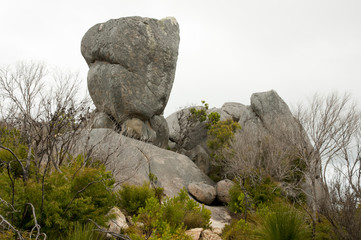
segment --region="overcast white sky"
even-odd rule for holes
[[[304,100],[314,92],[327,93],[332,91],[351,92],[361,106],[361,97],[359,93],[361,89],[361,0],[355,0],[234,0],[101,0],[64,0],[60,1],[42,0],[0,0],[0,65],[11,65],[23,60],[39,60],[53,66],[80,72],[85,87],[88,68],[80,52],[81,38],[91,26],[110,19],[136,15],[146,17],[161,18],[173,15],[179,23],[181,40],[175,82],[165,113],[166,116],[184,106],[192,104],[199,104],[201,100],[205,100],[212,106],[220,107],[224,102],[232,101],[248,104],[252,93],[274,89],[290,106]]]

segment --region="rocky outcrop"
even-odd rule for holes
[[[188,189],[189,193],[193,196],[200,202],[208,205],[212,204],[212,203],[216,197],[216,191],[215,187],[212,186],[203,182],[193,182],[188,185]]]
[[[294,118],[288,106],[279,96],[274,90],[266,92],[256,93],[251,96],[251,102],[250,106],[232,102],[226,103],[220,108],[209,109],[208,112],[218,112],[221,116],[221,120],[232,119],[240,124],[242,128],[242,131],[248,131],[258,135],[268,134],[276,129],[279,131],[287,131],[287,134],[297,135],[297,131],[299,131],[299,124]],[[204,151],[209,154],[206,144],[207,138],[207,130],[203,124],[194,125],[188,123],[187,119],[189,115],[189,109],[184,109],[170,115],[167,119],[170,133],[170,140],[176,144],[176,148],[182,148],[185,153],[193,152],[196,148],[198,153],[201,147]],[[199,162],[196,154],[187,154],[195,163]],[[202,170],[205,166],[199,165]],[[202,158],[206,158],[203,153]],[[187,132],[194,133],[192,134],[187,134]]]
[[[233,187],[235,183],[228,179],[224,179],[224,180],[219,181],[216,186],[217,198],[220,202],[227,204],[229,203],[231,199],[229,191]]]
[[[235,146],[240,157],[244,154],[253,159],[260,159],[261,156],[267,156],[267,153],[276,153],[285,156],[289,159],[294,152],[293,145],[299,143],[305,144],[305,151],[312,151],[312,146],[306,134],[303,130],[299,123],[294,117],[288,106],[278,94],[273,89],[272,91],[251,94],[251,104],[248,106],[238,103],[225,103],[220,109],[211,109],[207,112],[218,112],[223,120],[231,118],[239,123],[242,128],[235,136],[237,146]],[[206,169],[199,159],[199,155],[193,153],[196,148],[198,153],[201,147],[202,159],[208,158],[204,153],[207,153],[209,157],[210,152],[206,145],[207,139],[207,130],[202,124],[196,125],[190,125],[189,132],[197,133],[195,136],[184,134],[187,125],[188,109],[183,109],[171,115],[167,119],[170,131],[170,141],[173,141],[176,149],[180,152],[187,154],[201,169]],[[266,169],[270,175],[279,174],[279,170],[286,171],[284,167],[273,163],[278,158],[273,154],[268,154],[270,159],[263,159],[270,162],[270,166],[274,169]],[[222,167],[225,173],[229,173],[233,170],[237,171],[239,167],[233,158],[232,163]],[[310,193],[310,181],[306,176],[303,189],[306,193]],[[316,183],[318,191],[318,196],[323,196],[321,180]],[[202,163],[206,161],[202,160]]]
[[[89,67],[88,78],[88,89],[97,110],[106,114],[118,125],[122,127],[122,132],[138,139],[156,144],[163,147],[167,145],[168,133],[164,118],[161,116],[167,103],[174,80],[179,42],[179,27],[177,21],[173,18],[156,19],[136,17],[125,17],[127,18],[114,19],[95,25],[87,31],[82,40],[81,51]],[[109,127],[108,121],[102,126],[99,120],[96,127]]]
[[[151,144],[126,137],[110,129],[98,128],[83,132],[74,149],[74,155],[81,154],[91,155],[91,159],[103,161],[107,169],[111,171],[117,182],[122,183],[127,183],[140,185],[149,180],[149,173],[156,175],[158,179],[157,185],[164,188],[164,193],[168,196],[172,197],[178,194],[181,189],[188,186],[191,182],[203,182],[212,186],[216,184],[208,178],[188,157],[174,152],[159,148]]]

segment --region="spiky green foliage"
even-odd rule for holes
[[[274,212],[270,213],[267,217],[258,234],[261,239],[268,240],[300,240],[307,239],[309,236],[308,230],[303,217],[299,212],[291,207],[281,206],[276,208]]]
[[[63,240],[104,240],[106,239],[105,236],[101,236],[94,228],[90,223],[84,224],[77,222],[76,224],[75,222],[74,228],[68,233],[67,237],[63,238]]]

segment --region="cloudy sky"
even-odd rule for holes
[[[323,94],[333,91],[350,92],[361,105],[361,97],[359,93],[361,89],[361,0],[355,0],[217,0],[64,0],[60,1],[42,0],[0,0],[0,65],[12,65],[19,61],[28,60],[42,61],[52,66],[56,66],[66,70],[79,71],[82,77],[82,86],[86,88],[86,77],[88,68],[80,53],[81,38],[91,26],[110,19],[128,16],[140,16],[160,19],[167,16],[174,16],[180,24],[181,38],[176,76],[171,95],[165,112],[166,116],[180,108],[205,100],[212,106],[220,107],[225,102],[233,101],[248,104],[252,93],[274,89],[290,105],[295,105],[300,101],[304,101],[312,94],[316,92]]]

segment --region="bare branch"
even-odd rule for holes
[[[132,239],[128,236],[123,234],[115,233],[111,231],[109,231],[100,226],[94,221],[92,219],[88,219],[88,221],[92,222],[97,228],[96,230],[100,232],[109,234],[114,237],[118,239],[126,240],[130,240]]]

